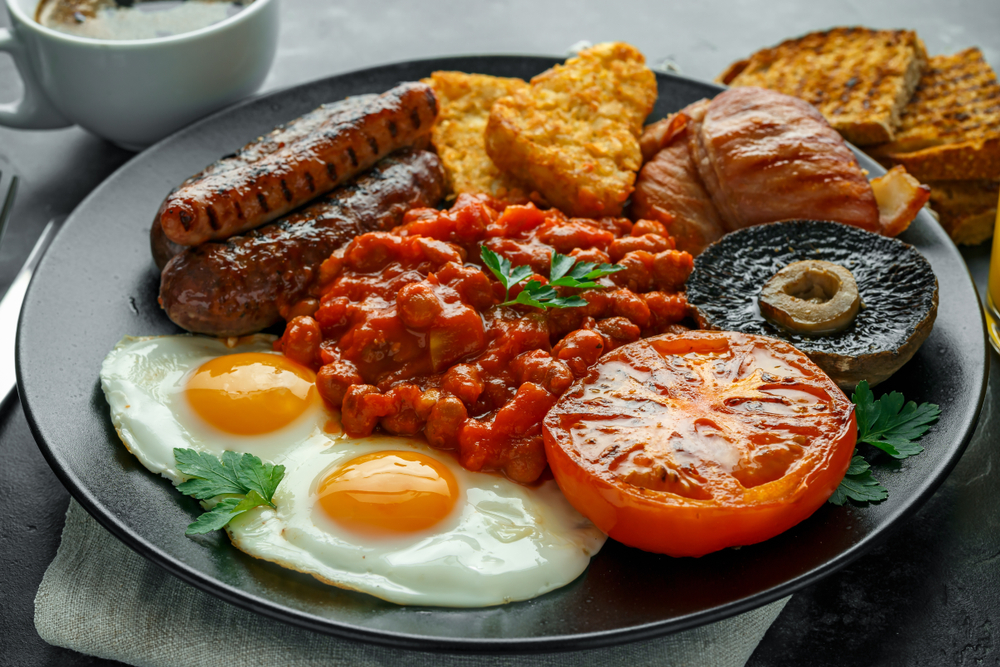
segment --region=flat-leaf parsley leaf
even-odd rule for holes
[[[265,505],[273,508],[273,495],[284,474],[284,466],[265,463],[259,458],[249,453],[240,454],[230,451],[224,451],[221,460],[214,455],[189,449],[175,448],[174,454],[179,472],[191,478],[177,486],[179,491],[200,500],[205,500],[219,496],[226,496],[186,528],[186,535],[202,534],[223,528],[234,517],[256,507]]]
[[[481,245],[481,256],[484,263],[505,288],[504,305],[520,304],[543,309],[548,308],[568,308],[585,306],[588,302],[580,296],[561,297],[555,287],[569,287],[579,289],[595,289],[604,287],[594,280],[619,271],[625,267],[609,264],[598,264],[587,262],[578,262],[572,257],[553,252],[550,265],[549,285],[542,285],[538,280],[527,280],[534,274],[531,267],[524,265],[513,268],[509,260]],[[528,281],[514,300],[509,299],[509,292],[512,287],[526,281]]]
[[[914,442],[927,432],[931,424],[940,417],[940,407],[934,404],[926,403],[918,405],[914,402],[906,403],[903,395],[898,392],[891,392],[876,401],[866,381],[861,381],[852,395],[852,401],[855,405],[858,431],[857,443],[865,443],[899,460],[921,453],[924,448]],[[858,502],[877,502],[885,499],[889,493],[873,476],[868,461],[855,450],[855,455],[843,480],[829,500],[832,504],[841,505],[848,499]]]
[[[828,501],[841,506],[848,498],[857,502],[877,502],[887,498],[887,490],[879,484],[872,475],[869,464],[861,455],[855,455],[843,480]]]
[[[867,383],[863,381],[855,390],[852,400],[857,407],[858,431],[858,442],[863,442],[871,445],[898,459],[903,459],[922,452],[923,448],[914,442],[928,431],[929,425],[940,417],[940,408],[934,404],[925,403],[918,406],[915,402],[904,403],[904,396],[898,392],[892,392],[875,401]]]

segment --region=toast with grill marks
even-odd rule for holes
[[[992,236],[997,213],[998,197],[1000,197],[1000,181],[980,179],[974,180],[930,181],[930,206],[938,215],[941,224],[957,244],[979,244]]]
[[[803,99],[815,106],[844,138],[857,145],[872,145],[893,140],[900,123],[900,114],[917,86],[928,58],[922,42],[913,31],[840,27],[823,32],[812,33],[757,52],[748,59],[732,64],[716,81],[732,86],[753,86],[767,88]]]
[[[931,58],[918,87],[902,116],[900,129],[894,141],[869,149],[871,155],[885,164],[901,164],[913,175],[923,181],[982,179],[1000,179],[1000,90],[995,73],[977,48],[970,48],[953,55],[937,56]]]

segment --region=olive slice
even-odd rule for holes
[[[862,302],[853,275],[846,268],[831,262],[820,260],[805,260],[792,263],[779,271],[766,283],[759,298],[759,306],[762,315],[773,323],[787,330],[805,335],[822,336],[842,331],[854,321]]]

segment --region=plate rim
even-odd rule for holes
[[[982,342],[983,371],[970,422],[962,424],[964,431],[951,457],[920,482],[909,503],[886,515],[883,528],[868,534],[845,551],[794,578],[744,598],[681,616],[621,629],[527,638],[435,637],[359,626],[321,617],[267,600],[222,582],[162,551],[122,522],[92,494],[42,436],[39,421],[30,404],[24,383],[21,360],[23,317],[19,318],[15,346],[17,388],[29,428],[47,463],[69,492],[99,524],[139,555],[187,583],[230,604],[284,623],[350,641],[360,641],[395,649],[472,654],[501,653],[511,654],[548,653],[595,649],[658,638],[718,621],[766,605],[816,582],[860,558],[918,510],[937,489],[960,460],[975,432],[986,395],[990,362],[984,313],[978,308],[978,319]],[[336,79],[400,67],[474,59],[535,60],[541,66],[564,60],[560,57],[535,54],[467,54],[396,61],[347,71],[276,89],[263,94],[252,96],[203,118],[175,132],[122,164],[81,200],[65,221],[72,225],[77,212],[99,196],[112,180],[148,151],[178,139],[221,116],[236,113],[245,106]],[[722,91],[727,88],[714,83],[654,69],[656,75],[685,84]],[[971,274],[954,242],[944,233],[945,249],[963,267],[969,285],[979,298]],[[45,253],[26,292],[21,314],[31,302],[37,275],[43,272],[49,253]],[[857,155],[860,151],[848,144]]]

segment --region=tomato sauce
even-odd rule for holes
[[[344,432],[358,438],[378,428],[400,436],[422,433],[433,447],[458,450],[461,463],[470,470],[497,470],[522,483],[535,482],[547,467],[541,429],[543,416],[576,379],[583,377],[602,354],[640,338],[676,329],[688,313],[682,287],[694,264],[690,254],[674,250],[674,243],[660,222],[607,218],[599,220],[569,218],[557,210],[541,210],[532,205],[504,206],[484,196],[460,195],[450,210],[411,209],[396,230],[360,235],[322,264],[312,295],[290,309],[293,315],[275,349],[317,370],[317,386],[324,399],[341,410]],[[551,310],[499,304],[515,297],[522,286],[511,287],[510,294],[481,264],[481,245],[510,260],[512,266],[530,266],[537,281],[546,285],[553,251],[569,255],[582,262],[616,263],[624,269],[598,280],[601,289],[556,288],[563,295],[580,294],[587,306]]]

